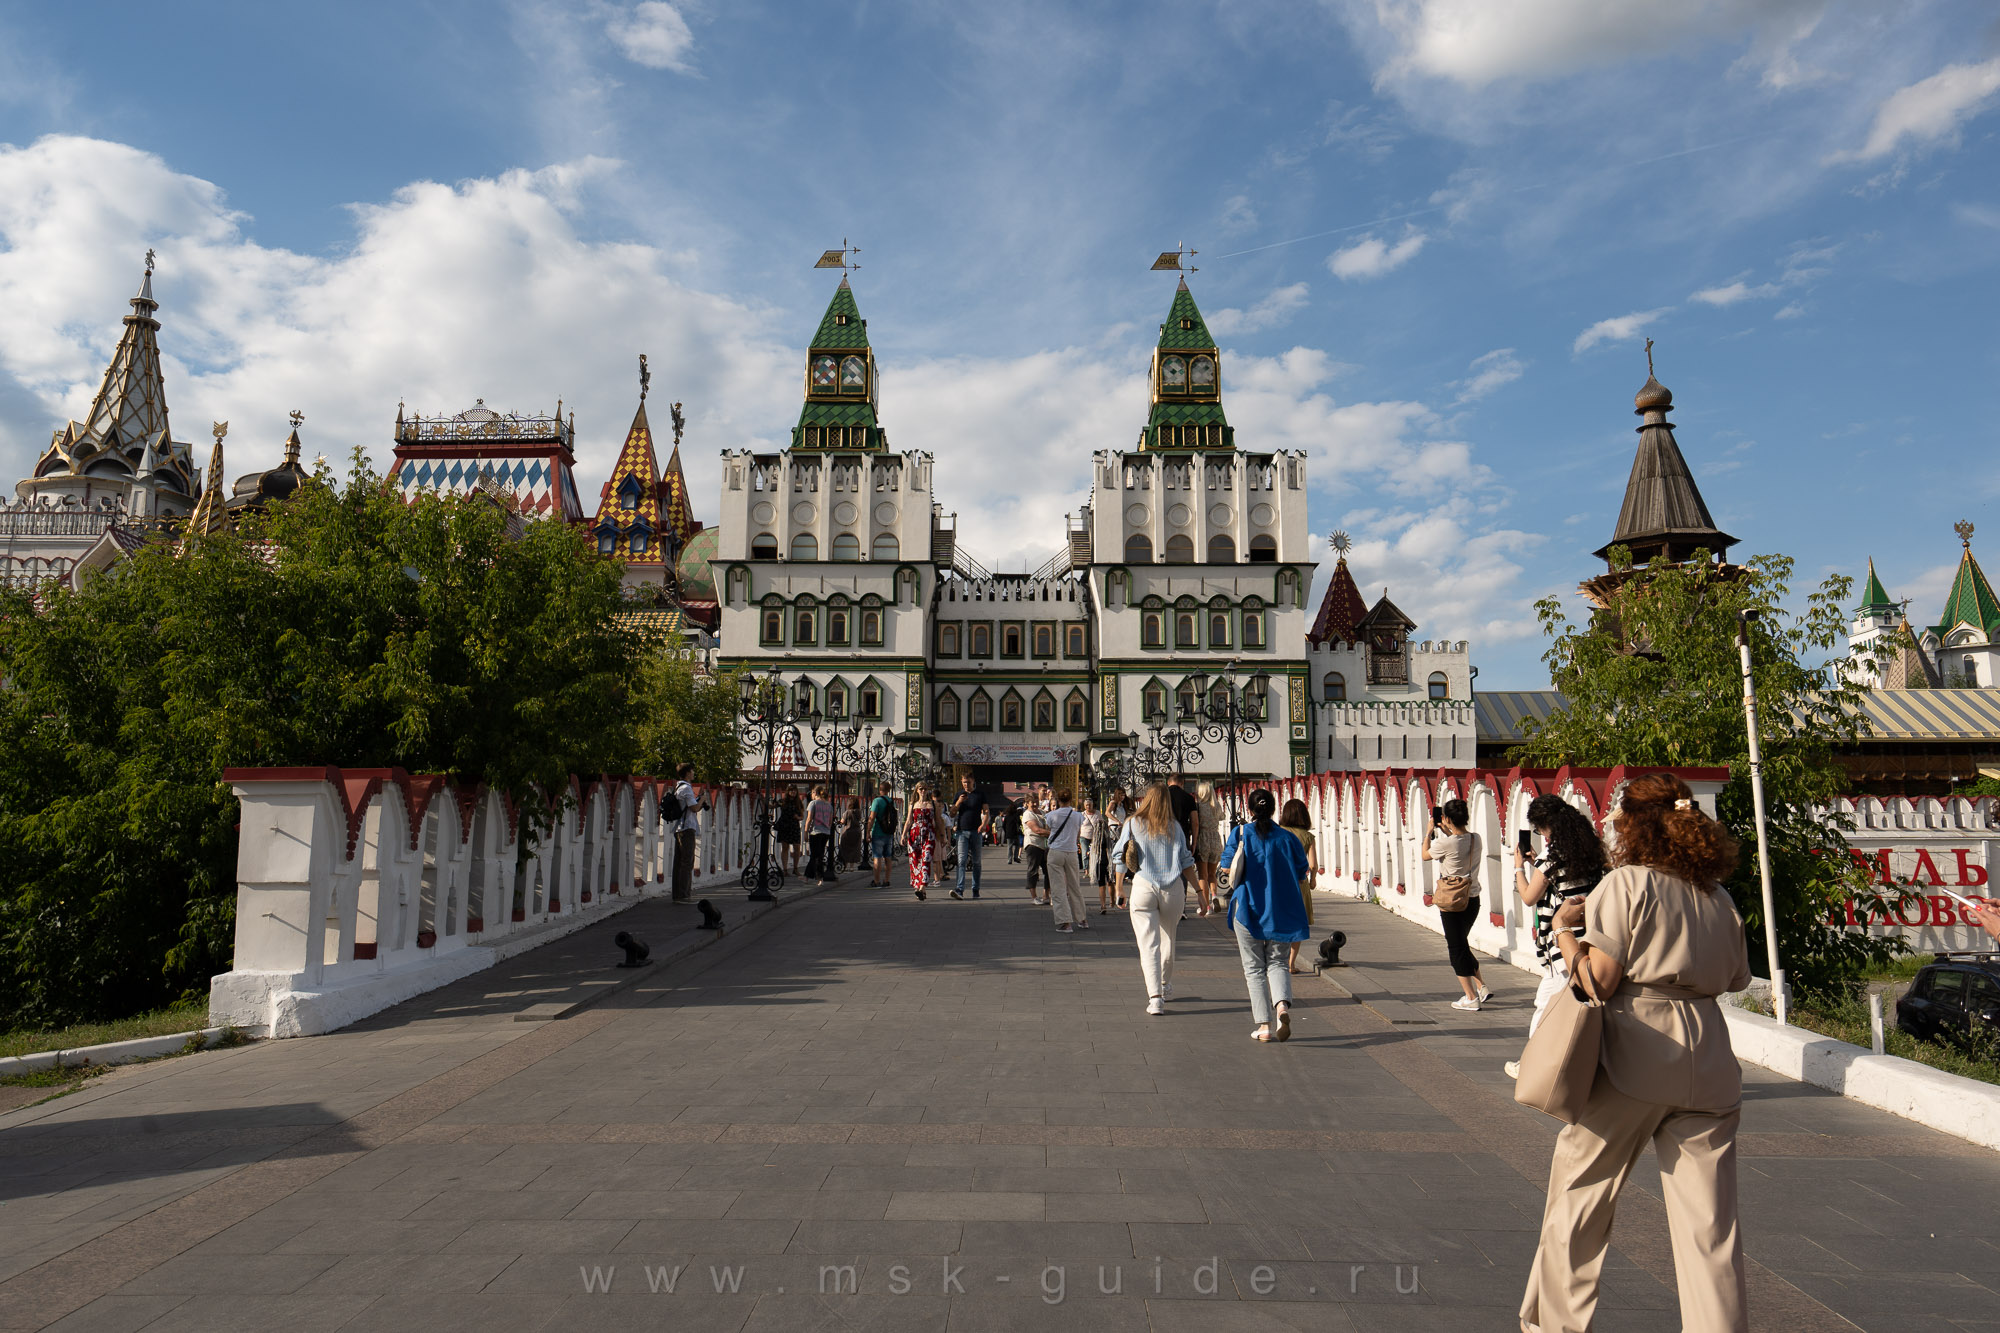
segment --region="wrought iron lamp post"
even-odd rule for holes
[[[834,833],[824,854],[830,866],[839,867],[838,803],[841,797],[840,772],[843,757],[848,761],[850,770],[860,766],[862,758],[862,729],[858,723],[845,725],[842,716],[829,717],[816,707],[807,719],[812,761],[829,772],[829,788],[836,810]],[[826,872],[828,865],[822,865],[822,873]],[[830,720],[831,729],[824,729]]]
[[[1189,692],[1181,707],[1181,726],[1166,728],[1164,713],[1155,713],[1156,747],[1173,757],[1176,772],[1184,774],[1187,761],[1199,763],[1203,756],[1200,742],[1223,745],[1228,784],[1231,824],[1238,819],[1239,745],[1254,744],[1261,739],[1261,719],[1250,718],[1243,707],[1244,687],[1239,686],[1236,662],[1227,664],[1222,682],[1212,682],[1207,673],[1197,673],[1184,682]],[[1247,690],[1268,701],[1269,674],[1260,671],[1249,678]]]
[[[762,748],[764,758],[759,815],[759,853],[748,897],[750,901],[767,902],[773,900],[772,887],[781,880],[771,856],[771,775],[779,742],[788,737],[795,750],[801,744],[797,724],[802,719],[796,705],[800,697],[809,697],[811,683],[805,676],[799,679],[805,691],[797,691],[788,699],[786,687],[775,664],[762,679],[748,671],[739,677],[739,737],[746,746]]]

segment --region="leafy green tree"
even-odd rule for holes
[[[681,763],[695,763],[698,782],[721,782],[736,775],[740,767],[740,751],[736,734],[737,717],[736,678],[733,673],[717,676],[696,671],[693,660],[684,654],[657,652],[646,657],[639,674],[638,737],[642,771],[670,777]]]
[[[1802,611],[1788,610],[1794,561],[1781,555],[1758,556],[1727,574],[1704,552],[1682,566],[1659,561],[1635,571],[1625,548],[1615,548],[1612,571],[1627,575],[1588,624],[1573,624],[1555,597],[1537,603],[1538,617],[1551,642],[1544,658],[1568,706],[1529,730],[1529,740],[1509,753],[1517,762],[1539,766],[1727,766],[1732,776],[1718,799],[1718,815],[1743,844],[1742,862],[1728,886],[1746,921],[1753,969],[1764,971],[1763,922],[1737,632],[1740,610],[1756,610],[1750,629],[1781,967],[1801,994],[1833,995],[1849,987],[1861,968],[1901,950],[1902,946],[1832,922],[1849,896],[1875,902],[1878,893],[1842,835],[1851,823],[1830,810],[1849,783],[1835,751],[1855,741],[1866,723],[1860,707],[1863,690],[1849,679],[1843,636],[1851,579],[1833,575],[1806,596]]]
[[[221,772],[235,766],[392,767],[486,782],[517,797],[556,788],[568,774],[656,772],[681,751],[719,777],[735,767],[712,689],[619,626],[620,572],[566,524],[521,522],[491,497],[401,499],[358,454],[344,483],[328,472],[236,533],[150,544],[80,589],[0,596],[0,1021],[44,1024],[118,1017],[198,991],[229,963],[233,934],[236,802]],[[523,802],[529,820],[548,818],[542,801]]]

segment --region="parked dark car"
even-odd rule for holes
[[[1896,1001],[1896,1020],[1898,1028],[1921,1039],[1966,1044],[1972,1041],[2000,1042],[2000,953],[1944,953],[1918,973],[1908,991]]]

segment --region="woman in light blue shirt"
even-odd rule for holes
[[[1302,843],[1273,821],[1277,803],[1271,792],[1261,789],[1251,792],[1247,804],[1254,821],[1233,828],[1222,851],[1222,862],[1230,867],[1230,923],[1236,935],[1256,1026],[1252,1034],[1254,1040],[1284,1042],[1291,1036],[1288,945],[1310,938],[1302,887],[1310,869]]]
[[[1163,781],[1149,785],[1133,814],[1126,820],[1111,853],[1112,867],[1119,880],[1121,898],[1127,898],[1148,997],[1147,1014],[1164,1014],[1164,1001],[1171,996],[1176,929],[1185,905],[1186,887],[1194,883],[1194,861],[1181,828],[1174,822],[1169,789]],[[1137,868],[1128,867],[1126,848],[1133,849]],[[1124,888],[1128,873],[1132,881],[1129,892]]]

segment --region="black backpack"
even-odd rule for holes
[[[659,801],[659,816],[663,822],[676,821],[682,818],[685,811],[674,788],[669,788],[662,792]]]

